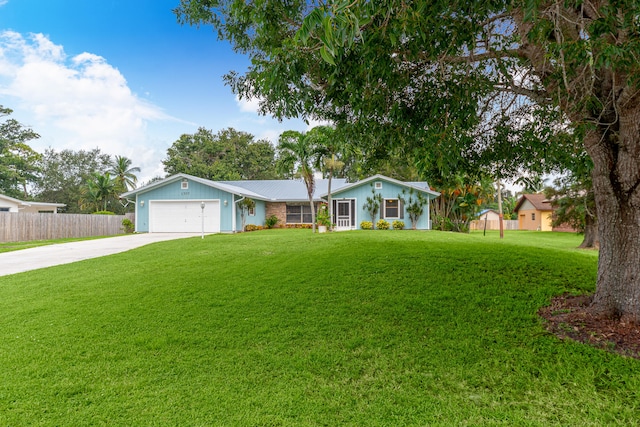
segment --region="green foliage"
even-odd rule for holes
[[[416,230],[419,219],[424,212],[424,206],[428,203],[428,199],[422,193],[410,188],[408,192],[403,188],[402,193],[397,196],[402,201],[409,216],[412,225],[412,229]]]
[[[277,150],[278,156],[277,167],[278,171],[286,177],[291,178],[295,177],[300,178],[304,181],[311,209],[312,219],[312,228],[315,228],[315,209],[313,201],[313,197],[315,190],[315,182],[314,173],[319,168],[325,147],[321,143],[323,139],[318,131],[311,130],[307,134],[295,131],[288,131],[284,132],[280,135]]]
[[[102,211],[97,211],[91,213],[94,215],[115,215],[115,213],[111,211],[105,210],[100,210]]]
[[[39,138],[39,135],[30,129],[26,128],[14,119],[6,119],[0,123],[0,193],[12,197],[26,199],[30,198],[26,187],[37,183],[39,170],[38,165],[41,155],[36,152],[28,145],[29,141]],[[0,119],[3,119],[11,114],[13,110],[0,106]]]
[[[395,230],[400,230],[404,229],[405,225],[406,224],[402,221],[398,220],[394,220],[392,224],[392,228]]]
[[[271,216],[266,217],[265,222],[265,226],[267,229],[271,229],[275,227],[278,223],[280,221],[277,216],[273,215],[269,215]]]
[[[323,204],[318,211],[316,221],[317,225],[325,226],[327,227],[331,227],[332,225],[331,219],[327,206]]]
[[[370,221],[362,221],[360,224],[360,228],[364,230],[369,230],[373,229],[373,223]]]
[[[215,134],[211,131],[201,127],[195,134],[184,134],[167,150],[167,157],[163,162],[166,172],[171,175],[179,173],[184,173],[212,180],[240,180],[273,179],[280,177],[276,171],[274,157],[276,153],[268,141],[254,141],[254,136],[248,133],[229,128]]]
[[[93,207],[88,204],[83,210],[83,188],[95,173],[103,173],[110,169],[113,159],[107,154],[103,153],[98,148],[87,151],[83,150],[75,151],[66,149],[58,152],[49,147],[44,153],[38,165],[42,172],[40,180],[34,190],[36,201],[65,203],[64,212],[69,213],[89,213]]]
[[[93,207],[97,212],[101,207],[103,211],[107,211],[107,206],[111,205],[115,206],[117,202],[118,190],[115,181],[108,172],[104,174],[101,174],[96,172],[90,176],[85,186],[81,188],[82,198],[80,201],[82,208]]]
[[[391,227],[390,226],[389,222],[383,219],[379,219],[376,223],[376,228],[380,230],[387,230]]]
[[[364,210],[368,213],[371,219],[371,224],[375,223],[377,214],[380,210],[383,199],[381,194],[376,192],[372,185],[371,192],[372,190],[372,195],[367,197],[365,202],[363,206]]]
[[[135,227],[133,222],[127,218],[126,218],[122,220],[122,223],[123,229],[125,233],[130,234],[134,232],[135,231]]]
[[[114,182],[118,192],[125,192],[134,189],[137,183],[137,177],[135,174],[141,171],[139,167],[132,167],[132,161],[125,157],[116,155],[114,159],[111,163],[110,169],[108,171],[114,178]]]

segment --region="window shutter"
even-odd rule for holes
[[[381,201],[380,208],[380,219],[384,219],[385,215],[386,201],[386,199],[384,199]]]
[[[404,219],[404,203],[399,198],[399,217],[400,219]]]

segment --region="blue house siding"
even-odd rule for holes
[[[122,195],[129,200],[135,198],[136,212],[136,232],[193,232],[196,228],[201,231],[200,222],[206,232],[231,232],[242,231],[242,216],[236,203],[247,196],[256,202],[254,215],[246,215],[244,224],[264,225],[269,204],[269,214],[277,214],[283,223],[287,224],[287,213],[284,206],[289,203],[306,203],[306,189],[301,181],[282,180],[262,181],[212,181],[185,174],[179,174],[132,191]],[[383,200],[398,200],[403,189],[421,192],[429,200],[439,196],[437,192],[430,190],[426,182],[402,182],[379,174],[353,184],[337,180],[332,193],[334,204],[334,220],[340,229],[360,229],[360,223],[371,219],[364,207],[367,198],[372,196],[372,191],[382,196]],[[390,208],[383,216],[391,223],[397,219],[405,222],[405,228],[411,228],[411,222],[404,206],[400,204]],[[418,229],[430,229],[429,206],[428,201],[417,225]],[[316,202],[327,198],[327,193],[315,194]],[[204,217],[200,211],[200,201],[205,203]],[[396,217],[389,217],[398,208],[401,214]],[[375,223],[381,216],[380,211],[374,219]],[[327,180],[320,180],[322,189]],[[280,206],[274,213],[273,205]]]
[[[156,188],[153,188],[148,191],[136,194],[136,231],[141,232],[149,232],[149,208],[151,200],[178,200],[203,201],[220,200],[220,232],[229,232],[233,231],[232,215],[233,203],[233,194],[189,180],[187,189],[181,189],[182,181],[178,180]],[[239,222],[237,227],[240,227]],[[225,207],[225,200],[227,203]]]
[[[250,224],[264,226],[266,217],[266,202],[259,200],[254,200],[255,204],[255,215],[245,215],[245,226]],[[238,207],[236,210],[236,217],[237,231],[241,231],[242,224],[241,211]],[[236,196],[236,200],[241,200],[241,197]]]
[[[354,199],[356,207],[355,228],[359,230],[361,221],[370,221],[371,217],[365,207],[368,197],[372,197],[374,193],[381,195],[383,199],[399,199],[403,189],[407,190],[407,187],[381,179],[364,183],[338,192],[332,196],[332,200],[343,200]],[[417,229],[430,229],[429,212],[429,201],[424,206],[424,212],[417,224]],[[394,220],[399,220],[405,222],[405,229],[411,228],[411,222],[408,214],[406,210],[406,206],[403,205],[402,213],[400,218],[383,218],[392,224]],[[381,218],[381,212],[379,211],[375,218],[374,224]],[[382,188],[375,188],[377,183]],[[384,201],[380,209],[381,211],[384,205]],[[405,198],[409,197],[406,194]]]

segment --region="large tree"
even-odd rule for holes
[[[29,198],[28,187],[38,181],[38,161],[41,156],[28,145],[28,141],[39,138],[39,135],[30,129],[25,127],[14,119],[6,119],[13,111],[0,105],[0,119],[4,119],[0,125],[0,193],[13,197]]]
[[[473,161],[489,151],[492,171],[499,178],[511,168],[525,164],[544,164],[548,156],[568,141],[553,136],[569,127],[593,161],[592,180],[599,222],[600,250],[596,290],[591,310],[595,314],[640,322],[640,130],[640,4],[634,0],[570,0],[524,1],[520,0],[418,1],[286,1],[182,0],[176,11],[182,22],[215,25],[220,37],[231,41],[236,50],[250,55],[251,65],[245,74],[231,73],[226,79],[241,97],[259,97],[263,111],[279,116],[314,116],[332,119],[338,124],[387,136],[380,141],[422,145],[426,161],[440,163],[440,168]]]
[[[167,157],[163,162],[167,174],[185,173],[212,180],[269,179],[274,179],[278,177],[275,167],[275,150],[268,141],[261,140],[255,141],[253,135],[230,128],[221,131],[215,134],[210,130],[200,127],[195,134],[184,134],[167,150]]]
[[[40,179],[34,190],[36,201],[66,203],[65,212],[70,213],[82,213],[91,211],[91,207],[83,210],[81,201],[83,189],[85,185],[94,173],[103,173],[110,169],[112,164],[111,156],[102,152],[97,148],[90,150],[80,150],[76,151],[67,149],[59,151],[49,148],[44,153],[39,162],[41,173]]]

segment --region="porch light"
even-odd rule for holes
[[[224,206],[227,206],[228,205],[228,201],[226,200],[224,200]]]
[[[145,201],[143,200],[140,201],[140,206],[143,207],[144,207]]]

